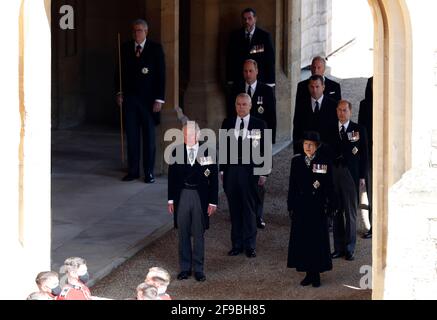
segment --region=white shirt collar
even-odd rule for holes
[[[243,118],[243,119],[245,127],[245,129],[247,129],[250,117],[250,113]],[[237,116],[238,127],[238,129],[240,125],[240,121],[239,121],[241,118]]]
[[[348,121],[344,124],[341,124],[340,120],[338,123],[338,127],[339,131],[341,130],[341,126],[343,125],[345,129],[346,132],[350,123],[350,120]]]
[[[311,103],[313,111],[315,110],[315,105],[316,101],[319,102],[319,107],[320,109],[323,101],[324,95],[323,95],[317,100],[315,100],[312,96],[311,99]]]
[[[247,134],[247,131],[250,118],[250,112],[248,115],[243,118],[244,125],[243,134],[243,138],[245,138]],[[240,133],[240,128],[241,118],[237,115],[236,121],[235,124],[235,129],[234,134],[235,132],[235,136],[238,140],[239,131]]]
[[[141,46],[141,49],[144,49],[145,44],[147,40],[146,38],[141,44],[138,44],[139,43],[135,42],[135,49],[136,51],[136,47],[139,45]]]
[[[253,29],[250,33],[250,38],[252,39],[254,33],[256,28],[256,24]],[[245,28],[245,36],[247,34],[247,30]]]
[[[245,85],[245,92],[247,92],[249,85],[251,88],[252,97],[256,89],[257,85],[257,81],[256,79],[254,83],[250,85],[246,82]]]

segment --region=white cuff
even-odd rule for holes
[[[209,204],[209,206],[216,207],[218,206],[215,204]]]
[[[168,200],[168,204],[174,204],[174,201],[172,200]]]
[[[155,102],[160,102],[158,103],[164,104],[165,102],[165,101],[158,99],[156,99]]]
[[[275,83],[267,83],[265,84],[271,87],[275,87]]]

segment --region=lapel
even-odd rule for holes
[[[253,118],[254,117],[250,116],[247,130],[248,132],[252,129],[253,123]]]
[[[255,42],[256,44],[256,42],[258,39],[258,29],[256,26],[251,40],[251,48]]]
[[[150,45],[150,41],[148,40],[147,40],[146,41],[140,56],[141,57],[145,56],[144,53],[149,49]]]
[[[257,83],[255,91],[252,96],[252,109],[255,105],[256,107],[256,102],[258,102],[254,98],[262,95],[262,90],[260,86],[260,82],[258,80]]]
[[[356,127],[355,129],[355,123],[354,123],[350,120],[349,126],[348,127],[346,131],[346,132],[350,132],[355,131]]]

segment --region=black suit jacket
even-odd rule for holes
[[[250,143],[250,163],[242,165],[254,175],[254,167],[263,167],[263,164],[255,164],[253,160],[253,153],[255,149],[260,148],[260,154],[262,158],[264,155],[264,129],[266,129],[266,125],[264,121],[256,118],[257,117],[250,116],[248,127],[248,132],[254,129],[259,129],[261,132],[261,139],[257,140],[255,139],[251,138],[247,141],[248,137],[246,135],[245,141]],[[223,180],[224,178],[223,185],[226,186],[227,173],[229,166],[236,165],[231,163],[231,157],[236,155],[234,154],[231,155],[231,146],[232,144],[231,139],[236,140],[234,134],[231,134],[227,139],[227,154],[226,163],[220,163],[220,171],[224,172]],[[221,128],[226,130],[235,129],[236,117],[232,117],[224,119]],[[258,142],[254,144],[255,140]]]
[[[356,184],[357,190],[359,185],[359,179],[363,179],[366,177],[369,165],[368,161],[368,143],[366,131],[364,127],[351,121],[350,122],[348,127],[345,133],[359,132],[359,141],[351,141],[347,138],[346,141],[341,141],[339,132],[338,121],[332,128],[330,132],[329,144],[332,152],[333,152],[332,157],[335,164],[341,163],[348,168]]]
[[[358,119],[358,123],[364,127],[365,127],[368,134],[369,145],[373,144],[372,143],[373,123],[373,113],[372,102],[368,100],[365,99],[360,102],[360,106]]]
[[[369,145],[369,151],[371,155],[371,150],[373,135],[373,89],[372,91],[373,83],[373,77],[368,80],[366,88],[365,99],[360,102],[360,106],[358,118],[358,124],[364,126],[368,135]]]
[[[157,125],[160,122],[159,113],[153,113],[153,103],[157,100],[165,100],[165,59],[163,50],[161,45],[148,39],[147,40],[139,58],[136,57],[135,50],[135,43],[133,40],[123,44],[121,49],[122,67],[122,91],[125,96],[133,96],[141,102],[152,114]]]
[[[257,81],[256,89],[252,96],[252,107],[250,112],[252,116],[265,121],[268,129],[272,129],[272,143],[274,144],[276,140],[276,129],[277,125],[276,110],[276,100],[273,91],[271,87],[259,81]],[[228,103],[228,109],[227,118],[236,117],[235,100],[238,94],[246,92],[245,90],[246,86],[245,82],[240,82],[233,85],[232,91],[231,98]]]
[[[259,74],[258,75],[259,80],[265,83],[275,83],[275,54],[271,35],[267,32],[257,27],[256,26],[249,48],[246,43],[246,33],[244,28],[239,29],[231,34],[227,52],[226,78],[228,82],[236,82],[243,81],[243,65],[245,60],[252,59],[258,63]]]
[[[334,100],[336,103],[341,100],[341,89],[340,84],[326,77],[325,78],[325,86],[324,95]],[[301,105],[301,101],[305,101],[309,96],[310,98],[310,93],[308,87],[309,83],[309,79],[302,81],[298,84],[296,96],[296,109],[300,103]]]
[[[319,132],[322,142],[327,142],[331,127],[335,125],[338,121],[336,109],[337,103],[328,97],[324,96],[320,109],[319,115],[315,115],[312,109],[311,101],[311,97],[307,97],[305,101],[301,101],[300,105],[296,106],[293,122],[293,140],[296,152],[301,150],[296,148],[298,148],[301,140],[305,131],[315,131]]]
[[[184,164],[176,163],[169,165],[168,178],[168,200],[174,200],[174,225],[177,229],[177,210],[181,193],[184,187],[185,178],[189,176],[193,179],[198,182],[198,186],[197,191],[199,195],[204,216],[203,220],[205,229],[209,229],[209,219],[207,211],[209,204],[218,204],[218,169],[216,159],[212,159],[214,163],[206,165],[201,165],[200,157],[208,156],[207,151],[204,156],[198,152],[196,161],[192,167],[189,163],[185,144],[177,146],[173,152],[173,157],[175,157],[177,152],[184,152]]]

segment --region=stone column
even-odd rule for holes
[[[51,55],[50,28],[44,0],[13,0],[0,2],[0,20],[8,27],[0,29],[0,38],[9,45],[8,50],[4,50],[0,65],[0,83],[3,90],[2,97],[3,102],[2,115],[3,122],[0,128],[2,138],[2,163],[3,173],[0,182],[1,204],[0,242],[2,246],[2,254],[9,262],[0,264],[0,273],[6,274],[3,285],[8,289],[0,293],[0,299],[23,299],[36,288],[34,283],[35,275],[42,270],[50,270],[51,223],[50,206],[50,154],[51,138],[50,134],[51,90]]]
[[[218,64],[218,46],[220,1],[216,0],[191,0],[190,24],[190,79],[184,101],[184,112],[190,119],[198,121],[201,128],[206,127],[216,129],[220,127],[221,123],[225,116],[225,98],[222,90],[219,85]]]
[[[276,26],[274,35],[275,39],[276,62],[276,87],[277,109],[277,142],[291,140],[292,124],[295,106],[294,107],[297,85],[300,80],[301,64],[301,8],[302,0],[285,0],[287,1],[277,2],[276,9]]]
[[[166,131],[171,128],[181,128],[181,123],[177,117],[175,109],[179,107],[179,0],[162,0],[160,6],[161,6],[160,13],[160,35],[161,33],[160,41],[164,49],[166,60],[166,92],[165,103],[161,115],[161,124],[157,129],[157,159],[154,171],[158,174],[166,172],[167,167],[163,158],[164,150],[168,143],[164,143],[163,137]]]

